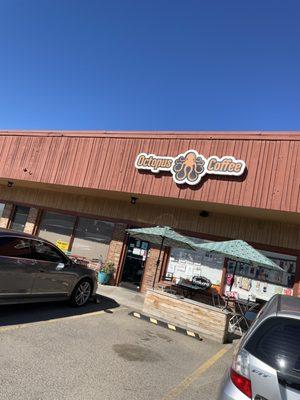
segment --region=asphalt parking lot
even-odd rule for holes
[[[0,308],[0,343],[1,369],[0,378],[1,390],[0,399],[47,400],[69,399],[84,400],[92,399],[111,400],[178,400],[212,400],[216,398],[217,386],[232,356],[232,348],[205,340],[201,342],[183,335],[129,316],[129,309],[108,298],[102,297],[99,304],[91,304],[81,309],[70,308],[66,303],[39,304],[18,306],[5,306]]]

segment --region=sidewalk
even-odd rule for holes
[[[144,300],[145,295],[143,294],[126,288],[114,286],[103,285],[99,285],[97,292],[99,295],[111,298],[121,305],[123,305],[137,311],[142,311]]]

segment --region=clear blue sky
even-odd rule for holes
[[[98,129],[117,130],[121,129],[198,130],[292,130],[300,128],[300,0],[65,0],[0,0],[0,129]]]

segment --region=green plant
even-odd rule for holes
[[[107,261],[101,266],[99,271],[102,272],[109,274],[113,274],[115,271],[114,263],[111,261]]]

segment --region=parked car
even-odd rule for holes
[[[78,307],[86,304],[91,297],[94,297],[97,289],[97,276],[95,271],[91,270],[84,266],[74,262],[53,244],[43,239],[31,235],[5,230],[7,231],[0,231],[0,304],[39,302],[69,299],[73,305]]]
[[[235,353],[232,365],[225,377],[220,389],[219,400],[246,400],[250,399],[259,400],[300,400],[300,298],[279,295],[275,295],[262,309],[250,329],[242,339]]]

